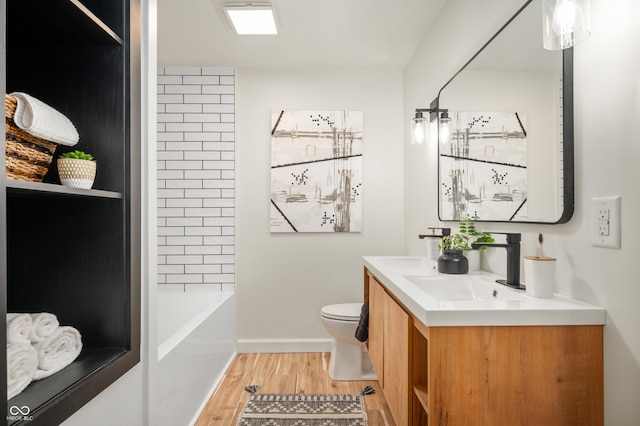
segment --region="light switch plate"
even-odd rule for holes
[[[605,197],[594,197],[592,200],[592,217],[591,238],[593,246],[612,248],[621,248],[621,200],[620,196],[607,196]]]

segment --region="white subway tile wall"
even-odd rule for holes
[[[233,68],[204,67],[166,67],[158,69],[157,141],[158,207],[158,281],[162,285],[182,287],[185,291],[201,289],[205,286],[215,286],[224,291],[233,291],[235,287],[235,72]]]

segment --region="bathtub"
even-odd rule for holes
[[[198,416],[228,368],[236,352],[236,301],[234,292],[172,292],[158,291],[158,379],[159,407],[158,418],[160,426],[178,426],[194,424]]]

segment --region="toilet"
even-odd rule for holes
[[[355,334],[360,318],[362,303],[345,303],[325,306],[321,308],[321,319],[326,329],[333,337],[332,347],[329,366],[329,375],[333,380],[340,381],[373,380],[377,378],[370,361],[366,345],[355,338]]]

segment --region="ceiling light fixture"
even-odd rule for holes
[[[224,5],[224,11],[237,34],[242,35],[274,35],[278,33],[277,29],[272,5],[268,3],[261,3],[248,2],[244,3],[229,3]]]

